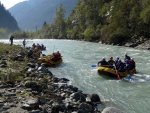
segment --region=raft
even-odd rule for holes
[[[44,57],[39,58],[38,60],[41,61],[41,62],[46,64],[51,67],[51,66],[60,65],[58,64],[62,63],[62,56],[58,57],[60,58],[55,59],[53,56],[53,54],[49,54],[51,55],[48,55]]]
[[[106,75],[111,77],[115,77],[115,79],[118,75],[118,73],[120,77],[124,77],[130,74],[131,74],[131,75],[136,73],[136,70],[135,69],[129,70],[131,71],[119,72],[117,71],[113,68],[106,67],[100,66],[98,68],[98,73],[101,74]]]

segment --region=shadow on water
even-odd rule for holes
[[[150,80],[150,75],[145,74],[141,73],[137,73],[139,74],[128,75],[121,80],[132,83],[139,83],[146,82]]]
[[[116,78],[118,77],[107,73],[102,72],[104,73],[100,72],[97,72],[97,74],[107,80],[119,80]]]

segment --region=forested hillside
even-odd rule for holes
[[[64,6],[66,11],[65,16],[68,17],[70,15],[71,11],[75,6],[77,4],[78,0],[29,0],[17,4],[8,10],[11,12],[11,13],[16,19],[20,28],[24,30],[28,30],[29,31],[33,30],[35,31],[37,29],[41,29],[44,22],[48,23],[49,24],[53,22],[54,21],[55,13],[56,8],[61,4]]]
[[[150,0],[91,0],[80,0],[79,4],[76,6],[69,19],[70,21],[74,20],[73,24],[75,25],[69,27],[72,29],[68,31],[77,33],[72,36],[80,39],[81,37],[86,40],[92,41],[93,40],[99,40],[103,42],[104,43],[108,43],[121,44],[131,39],[131,37],[135,36],[138,38],[142,36],[149,38],[150,36]]]
[[[125,42],[130,41],[138,41],[138,43],[141,43],[143,39],[149,39],[150,35],[150,0],[79,0],[78,4],[76,5],[71,14],[66,20],[64,17],[65,13],[65,9],[62,4],[59,6],[55,12],[56,14],[53,24],[49,24],[45,23],[42,29],[35,32],[26,33],[28,37],[49,38],[62,38],[73,39],[91,41],[100,41],[103,43],[112,44],[123,45]]]
[[[9,13],[10,12],[6,10],[4,6],[0,3],[0,38],[4,38],[8,36],[6,35],[17,30],[19,30],[19,28],[16,21],[13,16]]]

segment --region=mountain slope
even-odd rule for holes
[[[6,10],[4,6],[0,3],[0,28],[5,28],[9,31],[7,32],[13,32],[17,30],[19,30],[19,28],[17,24],[17,22],[14,17],[10,14],[10,12]]]
[[[46,0],[28,0],[30,1],[25,1],[17,4],[8,10],[14,16],[17,21],[20,28],[24,30],[31,30],[40,29],[42,26],[44,22],[51,23],[53,22],[55,16],[55,12],[56,8],[58,8],[60,4],[62,4],[66,11],[66,17],[68,17],[71,12],[71,11],[75,6],[77,4],[78,0]]]

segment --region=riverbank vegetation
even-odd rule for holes
[[[72,11],[71,15],[67,18],[64,17],[65,13],[65,8],[61,5],[57,8],[55,13],[56,15],[52,24],[48,24],[44,21],[42,29],[34,31],[29,31],[15,32],[14,35],[19,38],[19,37],[30,38],[43,38],[68,39],[83,40],[97,42],[101,41],[100,42],[108,44],[115,44],[122,45],[126,42],[130,40],[139,40],[142,38],[141,37],[147,40],[150,36],[150,7],[149,9],[150,4],[150,0],[126,0],[122,1],[116,0],[93,0],[95,1],[87,0],[79,0],[78,4],[76,6]]]
[[[9,83],[7,82],[14,83],[18,80],[21,80],[22,77],[20,76],[22,75],[21,72],[25,66],[26,64],[26,62],[17,62],[14,60],[16,56],[17,55],[18,55],[21,49],[21,46],[16,45],[12,46],[9,44],[0,43],[0,61],[1,59],[0,66],[0,81],[4,82],[5,83]]]

